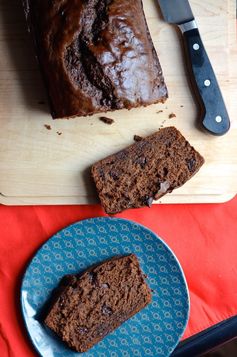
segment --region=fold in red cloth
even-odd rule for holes
[[[237,314],[237,261],[236,257],[237,245],[237,197],[230,202],[224,204],[206,205],[155,205],[150,209],[131,210],[117,216],[136,221],[148,227],[158,234],[173,250],[180,261],[185,273],[189,287],[191,299],[191,314],[189,323],[184,337],[188,337],[201,331],[225,319]],[[22,275],[27,264],[38,248],[57,231],[70,224],[82,219],[105,215],[99,206],[86,206],[10,207],[0,206],[0,226],[1,230],[0,251],[0,343],[1,357],[28,357],[36,355],[27,337],[20,313],[19,292]]]

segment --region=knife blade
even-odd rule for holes
[[[230,121],[228,113],[219,85],[211,63],[205,48],[194,16],[188,0],[158,0],[159,5],[163,16],[166,22],[177,25],[181,31],[185,45],[187,54],[188,66],[190,73],[191,85],[193,85],[196,91],[202,111],[202,124],[209,132],[215,135],[223,135],[227,133],[230,128]]]

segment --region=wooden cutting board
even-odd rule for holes
[[[45,92],[34,56],[31,43],[26,32],[25,20],[22,11],[20,1],[14,0],[10,1],[0,0],[0,120],[1,124],[0,137],[0,202],[6,204],[71,204],[96,202],[96,195],[90,178],[89,169],[94,162],[133,143],[134,134],[145,136],[164,126],[175,125],[200,152],[206,158],[206,164],[196,176],[181,188],[163,198],[161,202],[169,203],[196,202],[223,202],[234,196],[237,190],[237,75],[235,67],[230,68],[236,54],[235,11],[235,0],[208,0],[204,2],[193,0],[191,2],[204,41],[217,75],[230,112],[232,123],[231,131],[223,137],[214,137],[197,129],[196,124],[198,116],[195,102],[188,84],[185,68],[180,37],[175,28],[163,22],[155,0],[144,0],[144,6],[149,26],[164,72],[170,98],[164,105],[154,105],[144,109],[124,110],[106,114],[115,119],[115,124],[110,126],[98,121],[98,114],[92,117],[53,121],[49,114]],[[175,113],[177,117],[169,120],[169,113]],[[46,129],[45,124],[50,125],[51,130]]]

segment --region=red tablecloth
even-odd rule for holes
[[[191,300],[191,314],[189,324],[184,337],[188,337],[201,331],[225,319],[237,314],[237,260],[236,256],[237,248],[237,197],[227,204],[203,205],[155,205],[150,209],[131,210],[118,216],[136,221],[150,228],[166,241],[178,257],[183,267],[189,285]],[[8,207],[0,206],[0,224],[1,230],[0,251],[0,357],[30,357],[35,355],[24,329],[19,308],[19,293],[21,278],[27,263],[39,247],[49,238],[60,229],[67,225],[82,219],[105,215],[99,206],[23,207]]]

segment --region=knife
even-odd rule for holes
[[[211,133],[217,135],[224,135],[230,128],[230,121],[220,88],[217,81],[215,74],[202,41],[199,31],[188,0],[158,0],[161,11],[166,22],[177,25],[182,33],[188,56],[188,63],[190,70],[192,84],[197,91],[203,112],[202,121],[204,127]]]

